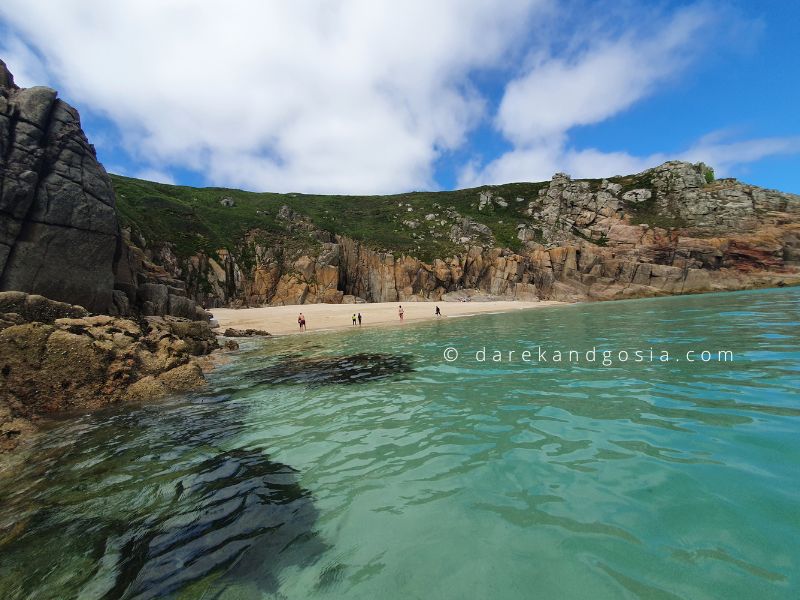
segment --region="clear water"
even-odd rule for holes
[[[248,342],[240,356],[211,375],[212,392],[155,405],[88,416],[53,426],[37,450],[37,457],[0,484],[0,598],[692,598],[800,598],[800,290],[773,290],[560,307],[410,325]],[[549,349],[665,349],[678,359],[688,350],[732,350],[733,363],[650,362],[601,364],[476,363],[475,349],[526,350],[539,345]],[[443,361],[442,351],[451,345],[462,353],[457,362]]]

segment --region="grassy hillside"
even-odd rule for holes
[[[117,196],[117,208],[122,224],[139,231],[149,242],[173,242],[178,256],[185,257],[200,250],[212,252],[221,247],[235,248],[245,232],[254,229],[262,230],[267,243],[314,245],[313,241],[303,233],[289,234],[277,215],[281,206],[286,205],[309,218],[319,228],[359,240],[375,249],[410,254],[425,260],[452,255],[459,249],[449,238],[448,233],[453,221],[445,215],[449,209],[489,226],[499,245],[518,249],[520,244],[516,237],[516,224],[530,221],[523,213],[529,201],[538,198],[538,191],[549,183],[519,183],[445,192],[417,192],[387,196],[356,196],[256,193],[220,188],[196,188],[162,184],[113,175],[112,180]],[[479,195],[482,190],[490,190],[508,203],[506,207],[495,205],[478,211]],[[222,198],[231,198],[235,204],[229,208],[220,203]],[[417,221],[418,225],[412,228],[403,221]],[[426,220],[428,214],[438,215],[436,219]]]
[[[531,200],[537,200],[539,191],[549,186],[549,182],[508,184],[442,192],[418,192],[381,196],[362,196],[256,193],[224,188],[198,188],[169,185],[112,175],[121,223],[139,231],[149,243],[172,242],[179,257],[184,258],[200,251],[213,255],[220,247],[236,251],[246,231],[259,230],[261,244],[312,251],[320,243],[301,227],[290,232],[286,223],[278,218],[280,207],[287,205],[311,221],[317,228],[353,238],[376,250],[410,255],[428,261],[463,252],[463,245],[451,241],[450,228],[464,217],[488,227],[499,246],[520,250],[521,242],[516,238],[518,224],[523,223],[536,230],[538,225],[525,212]],[[660,213],[654,197],[642,202],[624,202],[625,208],[633,223],[646,223],[666,228],[685,226],[679,216]],[[638,188],[653,188],[650,171],[639,174],[607,178],[621,186],[621,193]],[[481,193],[487,191],[504,201],[490,203],[479,210]],[[601,179],[586,180],[592,192],[600,189]],[[232,199],[233,206],[224,205],[222,199]]]

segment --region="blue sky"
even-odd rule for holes
[[[800,4],[792,1],[606,2],[540,0],[403,2],[360,0],[269,3],[232,0],[223,7],[186,0],[96,1],[5,0],[0,7],[0,53],[22,86],[49,85],[80,110],[85,128],[108,171],[181,184],[230,186],[254,190],[348,193],[381,193],[548,179],[557,170],[579,177],[598,177],[639,171],[669,159],[703,160],[716,168],[718,175],[800,193],[800,79],[798,75]]]

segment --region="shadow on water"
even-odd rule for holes
[[[242,426],[235,409],[224,402],[205,404],[196,401],[170,407],[144,407],[125,414],[95,415],[87,419],[69,445],[63,441],[40,449],[41,461],[3,484],[0,503],[0,598],[92,598],[222,597],[229,586],[244,594],[274,593],[278,586],[278,572],[287,565],[309,566],[327,547],[313,532],[318,516],[309,491],[298,485],[294,468],[271,460],[261,450],[245,448],[221,449],[219,445]],[[64,438],[70,434],[70,425],[64,425]],[[63,433],[57,429],[47,439]]]
[[[372,382],[391,377],[398,374],[413,372],[411,356],[379,353],[357,353],[351,355],[343,356],[302,358],[292,355],[280,357],[278,361],[266,367],[251,370],[246,377],[259,383],[304,385],[313,387],[330,384],[350,384]]]

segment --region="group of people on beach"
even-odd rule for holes
[[[352,326],[362,326],[362,314],[358,312],[352,314]],[[297,321],[301,332],[306,330],[306,319],[303,313],[299,313]],[[404,310],[401,304],[398,308],[398,314],[400,321],[404,321]],[[443,316],[438,305],[435,308],[435,316],[438,318]]]

